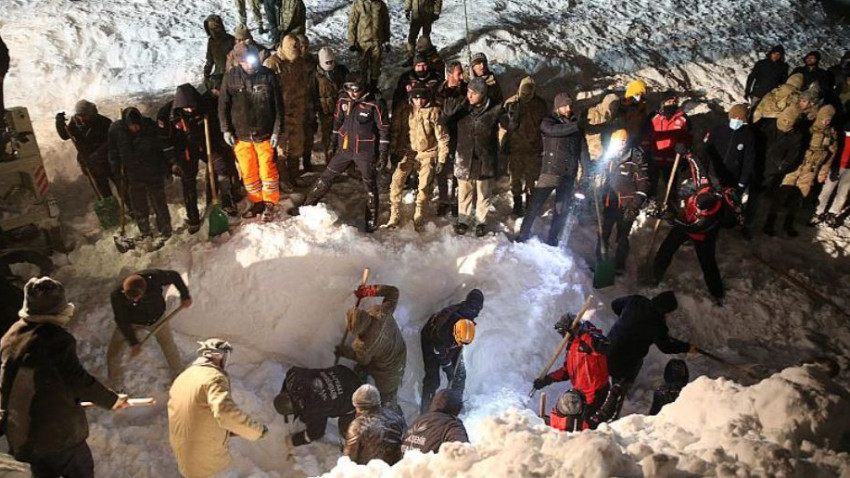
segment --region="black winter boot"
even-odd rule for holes
[[[253,203],[251,207],[246,211],[242,215],[243,218],[254,218],[262,214],[265,209],[265,204],[262,202],[256,202],[258,203]]]
[[[306,197],[303,205],[308,206],[313,206],[317,204],[328,191],[330,188],[330,184],[325,182],[320,177],[311,189]]]
[[[785,219],[783,228],[787,235],[792,238],[799,236],[799,232],[794,228],[794,216],[788,214]]]
[[[468,230],[469,226],[467,224],[460,222],[458,222],[454,227],[454,232],[458,235],[465,235]]]
[[[777,214],[769,214],[766,221],[763,231],[766,235],[771,236],[776,236],[775,224],[777,219]]]
[[[513,194],[513,214],[517,217],[522,217],[524,214],[523,202],[523,198],[522,194]]]
[[[819,225],[823,223],[826,219],[826,213],[822,214],[817,214],[813,215],[811,219],[807,222],[807,226],[810,227],[814,227]]]

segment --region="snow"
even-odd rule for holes
[[[644,257],[653,222],[642,216],[635,228],[628,274],[613,288],[593,292],[586,262],[593,255],[594,229],[584,218],[574,219],[563,248],[511,243],[502,233],[482,239],[454,236],[446,219],[435,220],[420,236],[409,226],[368,236],[355,229],[362,217],[363,193],[355,180],[336,183],[325,204],[304,209],[302,216],[268,225],[248,224],[213,242],[179,233],[159,252],[116,254],[112,238],[99,232],[71,146],[56,139],[52,116],[83,98],[96,102],[102,112],[114,118],[118,108],[135,104],[150,112],[179,84],[199,80],[205,43],[202,21],[209,13],[221,13],[229,30],[237,24],[232,0],[89,2],[53,0],[5,0],[0,30],[12,53],[12,69],[6,80],[7,104],[28,106],[75,251],[57,258],[58,272],[78,308],[73,328],[84,363],[99,377],[105,377],[105,349],[114,326],[107,294],[123,274],[146,267],[173,268],[183,273],[196,302],[172,322],[184,361],[191,361],[195,339],[218,335],[232,341],[236,348],[229,366],[236,402],[270,427],[270,437],[256,444],[233,439],[234,465],[228,476],[279,477],[297,474],[339,476],[607,476],[611,475],[792,476],[847,476],[848,379],[846,372],[833,381],[814,368],[796,366],[822,354],[832,356],[846,371],[850,346],[847,317],[801,292],[750,258],[756,252],[848,309],[850,292],[846,279],[847,231],[806,230],[794,241],[761,238],[751,246],[729,231],[720,235],[720,266],[728,290],[725,308],[716,308],[707,294],[692,250],[682,249],[660,289],[638,287],[635,272]],[[726,118],[719,110],[739,100],[748,69],[773,43],[784,43],[792,66],[809,49],[821,48],[826,66],[832,64],[850,41],[850,29],[827,18],[818,3],[805,0],[702,1],[698,0],[569,1],[469,0],[471,48],[488,54],[508,94],[526,71],[534,74],[545,98],[564,87],[591,99],[637,75],[647,80],[652,94],[670,88],[687,93],[697,132]],[[450,444],[438,455],[411,454],[393,468],[377,462],[361,468],[340,457],[334,425],[323,440],[296,450],[296,468],[283,457],[283,435],[298,426],[284,423],[270,405],[289,366],[328,367],[363,267],[371,268],[373,282],[398,285],[402,297],[396,316],[408,345],[408,365],[399,401],[409,420],[415,416],[423,376],[417,332],[428,315],[478,287],[486,296],[476,341],[464,351],[469,373],[464,418],[473,438],[470,445]],[[669,319],[673,334],[740,364],[759,364],[760,383],[699,357],[687,357],[693,380],[677,402],[655,417],[631,415],[591,433],[565,434],[548,429],[527,409],[537,407],[524,395],[560,339],[551,327],[561,313],[578,310],[588,293],[596,295],[589,319],[607,330],[615,319],[608,306],[612,298],[631,293],[654,294],[666,289],[676,290],[681,308]],[[129,394],[156,396],[158,406],[121,412],[90,411],[91,443],[99,476],[174,477],[176,466],[167,439],[168,372],[157,346],[149,346],[126,370],[124,388]],[[326,44],[343,51],[348,1],[322,0],[309,4],[308,29],[315,50]],[[463,2],[447,2],[432,38],[447,59],[465,59]],[[653,348],[624,408],[625,413],[645,413],[667,358]],[[395,49],[385,64],[382,87],[393,85],[407,34],[400,1],[390,1]],[[509,218],[510,200],[503,195],[494,201],[495,231],[515,233],[520,223]],[[169,184],[175,226],[184,216],[175,184]],[[567,384],[547,388],[551,403]],[[170,307],[176,307],[176,291],[170,291]]]

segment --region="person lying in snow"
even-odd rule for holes
[[[294,367],[288,370],[279,394],[274,398],[274,408],[288,421],[290,415],[306,424],[306,429],[286,437],[286,441],[292,446],[300,446],[323,438],[328,418],[338,418],[340,436],[346,436],[346,432],[355,417],[355,410],[351,400],[352,395],[362,383],[359,377],[350,369],[342,365],[337,365],[326,369],[313,369]]]

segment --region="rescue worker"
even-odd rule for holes
[[[274,408],[288,422],[290,415],[306,424],[305,430],[287,436],[286,441],[290,446],[299,446],[316,441],[324,436],[328,418],[338,418],[339,436],[344,437],[355,416],[355,410],[351,398],[355,391],[362,383],[356,374],[350,369],[340,364],[330,368],[320,369],[312,369],[293,367],[288,370],[279,394],[274,398]]]
[[[213,476],[227,469],[232,461],[228,447],[230,437],[235,436],[251,441],[256,441],[266,436],[268,428],[241,410],[232,399],[230,378],[225,369],[233,348],[228,342],[217,338],[211,338],[198,343],[198,358],[175,379],[169,391],[168,405],[169,439],[181,475],[188,478]]]
[[[430,199],[433,175],[441,173],[447,161],[449,150],[449,137],[440,120],[442,111],[434,105],[429,90],[421,86],[416,86],[410,93],[410,109],[400,108],[399,114],[408,114],[408,149],[402,153],[402,159],[398,164],[392,178],[390,197],[390,217],[387,227],[395,228],[401,224],[401,202],[404,185],[411,173],[418,174],[418,190],[414,215],[414,228],[418,231],[423,228],[425,209]]]
[[[400,76],[394,91],[392,102],[394,116],[398,107],[409,101],[409,94],[415,88],[425,88],[428,92],[429,96],[433,98],[442,81],[441,76],[431,68],[429,61],[425,55],[417,53],[413,58],[413,68]]]
[[[152,236],[149,220],[150,206],[153,206],[161,242],[167,240],[172,234],[171,218],[165,194],[164,183],[169,167],[159,139],[156,123],[149,118],[142,116],[138,109],[131,107],[123,110],[122,118],[111,125],[108,134],[108,158],[113,176],[121,176],[127,185],[128,194],[140,235],[140,240],[149,240]]]
[[[304,172],[313,172],[312,156],[315,133],[318,125],[315,120],[316,114],[313,108],[313,103],[308,96],[304,104],[302,154],[301,152],[302,164],[302,168]],[[307,96],[309,93],[309,87],[310,81],[319,64],[317,55],[314,55],[310,50],[310,43],[308,37],[303,34],[298,34],[297,38],[306,76],[303,81],[307,88]]]
[[[275,162],[275,149],[278,145],[284,119],[282,96],[279,89],[279,81],[273,72],[260,64],[258,49],[244,44],[235,46],[234,51],[239,59],[239,67],[230,69],[225,76],[219,101],[218,115],[225,141],[234,149],[248,199],[253,204],[242,216],[248,218],[261,215],[264,222],[273,220],[280,196],[278,171]]]
[[[437,175],[439,200],[438,215],[443,216],[450,212],[456,218],[458,214],[457,193],[457,179],[454,174],[454,166],[457,148],[458,132],[457,121],[453,119],[447,119],[444,114],[444,123],[449,136],[449,153],[446,164],[441,173]],[[450,63],[446,70],[446,79],[437,90],[436,99],[437,105],[441,107],[449,103],[462,101],[467,95],[467,84],[464,78],[463,68],[460,62],[455,61]]]
[[[415,50],[417,39],[421,31],[422,37],[429,38],[431,33],[432,24],[438,20],[440,16],[442,7],[442,0],[405,0],[404,10],[406,19],[410,21],[409,31],[407,39],[407,51],[408,59],[412,60]]]
[[[416,40],[416,45],[414,53],[409,56],[407,61],[402,66],[413,66],[413,62],[415,54],[421,54],[428,60],[431,70],[437,73],[442,79],[445,75],[446,69],[446,65],[439,53],[437,49],[432,43],[429,36],[423,35]]]
[[[521,80],[517,93],[504,102],[503,108],[508,118],[508,123],[501,141],[501,153],[507,156],[513,200],[513,214],[518,217],[522,217],[525,211],[523,204],[530,206],[533,188],[541,172],[541,156],[543,149],[543,141],[541,135],[541,123],[548,113],[546,102],[536,94],[536,87],[533,77],[527,76]]]
[[[580,163],[586,174],[590,166],[588,147],[584,132],[572,107],[572,98],[566,93],[559,93],[554,100],[553,114],[545,117],[540,124],[542,136],[542,173],[534,186],[533,194],[521,226],[518,242],[524,242],[531,238],[534,221],[542,215],[544,206],[551,193],[555,192],[554,214],[546,243],[555,247],[565,226]]]
[[[471,343],[475,335],[475,320],[483,309],[484,301],[483,293],[478,289],[473,289],[467,295],[464,301],[449,306],[431,316],[421,330],[420,335],[423,356],[425,376],[423,381],[421,410],[420,414],[428,411],[432,400],[440,384],[440,368],[445,373],[451,389],[457,390],[462,394],[465,387],[466,371],[462,356],[462,347]]]
[[[214,14],[207,16],[204,22],[204,28],[208,36],[206,54],[206,61],[203,69],[204,79],[204,86],[209,90],[218,85],[220,89],[220,84],[227,69],[227,57],[229,52],[234,48],[236,41],[234,37],[226,32],[223,21],[219,15]]]
[[[345,443],[343,449],[343,456],[348,456],[355,464],[366,465],[372,460],[381,460],[389,465],[393,465],[401,459],[401,441],[406,428],[403,416],[390,409],[381,406],[382,398],[377,388],[370,384],[364,384],[355,391],[351,400],[356,412],[356,417],[349,427],[345,437]]]
[[[242,44],[255,48],[258,52],[258,58],[260,62],[263,62],[272,52],[264,46],[256,41],[253,37],[250,30],[245,24],[239,24],[234,31],[234,36],[236,43],[231,51],[227,55],[226,66],[225,73],[231,69],[239,66],[239,57],[236,51],[236,46]]]
[[[647,100],[647,84],[642,80],[636,79],[628,82],[625,92],[624,97],[621,103],[620,115],[621,127],[625,128],[627,134],[629,147],[635,146],[639,146],[646,150],[645,142],[650,126],[650,121],[649,110]]]
[[[818,181],[823,183],[823,188],[818,199],[815,215],[808,224],[814,226],[823,223],[832,228],[836,229],[841,226],[842,222],[839,218],[843,206],[846,202],[850,191],[850,123],[846,119],[839,135],[839,145],[837,150],[821,168],[819,172]]]
[[[110,168],[108,156],[108,135],[112,121],[108,118],[99,114],[96,105],[86,100],[81,100],[76,103],[74,115],[68,123],[64,113],[57,113],[56,118],[56,131],[62,140],[72,140],[77,152],[77,162],[84,174],[89,176],[101,198],[113,197],[113,192],[110,186],[111,180],[119,194],[123,192],[118,176],[113,176]]]
[[[361,376],[371,376],[382,398],[382,405],[397,409],[400,413],[397,403],[397,392],[403,378],[406,361],[406,344],[393,314],[398,304],[399,292],[397,288],[389,285],[363,285],[354,292],[357,298],[379,297],[383,298],[382,303],[365,310],[355,307],[350,308],[346,315],[346,327],[353,340],[351,345],[336,346],[334,355],[350,359],[356,362],[355,372],[359,372]]]
[[[660,387],[656,389],[653,395],[653,400],[648,415],[652,416],[657,415],[664,406],[674,402],[678,397],[681,391],[687,384],[689,380],[689,371],[687,365],[683,360],[677,359],[670,359],[665,367],[664,374],[664,382]]]
[[[349,72],[347,67],[337,62],[335,53],[329,47],[323,47],[319,52],[319,63],[314,73],[310,78],[310,98],[313,104],[313,110],[317,114],[321,136],[321,146],[326,164],[330,163],[332,157],[331,144],[336,104],[346,78]]]
[[[206,115],[215,112],[202,110],[202,102],[200,94],[192,85],[187,83],[179,86],[169,112],[169,125],[172,129],[171,140],[174,151],[173,157],[172,172],[181,179],[184,204],[187,215],[186,223],[188,232],[193,234],[199,231],[201,226],[198,204],[197,181],[200,163],[208,161],[206,146],[206,138],[204,122]]]
[[[793,106],[798,102],[801,91],[804,90],[804,78],[802,74],[797,73],[789,76],[785,83],[772,90],[761,99],[753,114],[753,123],[757,123],[763,118],[770,118],[774,119],[778,117],[782,111]]]
[[[282,96],[282,100],[284,120],[281,137],[278,146],[278,160],[277,164],[281,179],[281,186],[284,192],[292,192],[296,186],[300,186],[299,175],[299,165],[304,151],[304,123],[306,105],[308,98],[308,85],[306,81],[308,71],[302,58],[296,37],[290,34],[284,37],[275,53],[265,60],[264,66],[276,74],[279,82],[279,91]]]
[[[651,119],[649,132],[651,160],[649,164],[649,192],[652,198],[664,193],[658,191],[658,184],[663,175],[665,181],[678,172],[672,170],[676,154],[675,145],[680,143],[688,147],[692,142],[689,118],[679,105],[678,96],[675,92],[669,91],[663,95],[660,109]],[[670,201],[675,201],[675,190],[671,190]],[[663,196],[659,196],[656,202],[660,204],[663,200]],[[666,187],[662,187],[662,191],[666,191]],[[662,211],[665,206],[661,205]]]
[[[390,132],[385,103],[377,94],[367,89],[365,81],[355,74],[349,74],[343,87],[344,92],[338,100],[335,113],[332,146],[333,158],[308,194],[304,204],[308,206],[315,205],[329,191],[334,179],[354,163],[360,173],[367,192],[367,205],[365,211],[365,232],[370,233],[377,229],[379,199],[378,195],[377,172],[386,168],[389,154]]]
[[[303,0],[264,0],[264,7],[269,27],[269,31],[272,44],[278,44],[285,35],[295,35],[304,33],[306,30],[306,7]]]
[[[403,438],[402,453],[412,450],[416,450],[425,453],[438,453],[442,444],[454,442],[465,443],[469,442],[468,434],[462,420],[458,416],[463,408],[462,393],[456,390],[448,389],[442,389],[436,393],[431,404],[428,412],[420,415],[409,427]]]
[[[792,191],[786,188],[783,192],[782,183],[786,175],[796,170],[802,164],[804,157],[803,153],[804,109],[814,101],[814,96],[810,90],[800,95],[797,103],[783,110],[775,121],[765,124],[768,128],[767,137],[768,144],[765,155],[764,178],[763,186],[772,198],[763,230],[765,234],[773,237],[776,233],[775,225],[779,213],[788,199],[789,195]],[[783,228],[792,238],[796,232],[793,228],[793,217],[786,215],[786,221]]]
[[[801,164],[792,172],[785,175],[777,194],[774,198],[768,216],[768,222],[774,222],[780,208],[785,207],[787,211],[784,223],[784,229],[789,237],[797,237],[799,233],[794,227],[795,217],[804,200],[809,194],[816,180],[827,175],[830,165],[829,163],[837,151],[837,134],[831,123],[835,113],[835,108],[828,104],[823,106],[818,110],[815,121],[810,128],[809,143]]]
[[[117,411],[127,406],[127,396],[113,392],[88,373],[80,362],[76,348],[76,340],[67,328],[74,313],[74,305],[67,302],[63,285],[49,277],[31,278],[24,287],[24,304],[19,313],[20,318],[2,338],[0,347],[0,431],[9,445],[9,453],[17,460],[28,463],[33,475],[26,476],[94,478],[94,463],[91,451],[86,442],[89,432],[86,413],[80,401],[89,401],[101,408]]]
[[[147,269],[129,275],[111,292],[110,299],[116,324],[116,328],[111,337],[107,351],[107,366],[109,378],[112,384],[119,385],[123,373],[122,358],[123,351],[128,344],[131,348],[130,358],[138,356],[142,351],[136,330],[151,330],[165,313],[166,303],[163,295],[169,286],[174,286],[180,293],[181,307],[186,308],[192,306],[192,298],[186,285],[179,273],[172,270]],[[165,323],[154,336],[160,346],[174,378],[184,369],[169,325]]]
[[[605,174],[605,181],[601,194],[603,222],[601,236],[597,243],[597,255],[601,260],[604,240],[606,250],[612,232],[616,226],[617,242],[615,256],[615,268],[618,274],[624,273],[628,254],[630,249],[629,237],[632,226],[647,198],[649,191],[648,162],[643,149],[638,146],[628,146],[628,133],[624,128],[612,133],[610,147],[611,159],[602,164],[609,170]]]
[[[487,97],[493,102],[500,105],[504,99],[502,90],[495,74],[490,70],[487,56],[482,52],[478,52],[473,55],[471,61],[471,68],[472,73],[470,81],[475,78],[482,78],[487,86]]]
[[[354,0],[349,17],[347,40],[350,52],[357,52],[359,56],[359,70],[367,86],[372,90],[376,89],[380,75],[383,52],[390,52],[390,22],[387,5],[383,0]]]
[[[507,121],[498,102],[488,96],[489,88],[485,79],[478,77],[470,81],[466,98],[462,102],[458,99],[446,102],[444,109],[445,121],[456,121],[458,129],[458,139],[454,170],[458,183],[459,218],[454,228],[456,234],[465,235],[471,223],[476,222],[475,235],[480,238],[487,233],[486,225],[492,200],[494,182],[504,174],[498,156],[498,129],[500,125],[506,125]]]
[[[754,112],[761,99],[771,91],[783,84],[787,80],[789,65],[784,61],[785,53],[785,49],[781,44],[773,46],[764,58],[756,62],[747,79],[744,92],[745,99],[749,101],[750,106]]]
[[[604,156],[604,146],[609,144],[611,135],[615,130],[620,129],[620,99],[615,93],[609,93],[604,96],[598,104],[588,109],[587,113],[586,136],[590,158],[594,161],[596,161]]]
[[[570,330],[575,318],[574,314],[564,314],[555,325],[555,328],[562,337],[568,333],[572,335],[566,346],[564,365],[560,368],[548,374],[544,377],[535,379],[533,384],[534,390],[539,390],[553,383],[569,380],[574,391],[581,394],[583,406],[583,421],[585,421],[597,411],[607,397],[609,390],[609,377],[607,355],[610,345],[608,339],[604,336],[601,330],[588,321],[582,321],[575,330]]]
[[[670,354],[695,353],[697,349],[692,345],[669,336],[669,330],[665,319],[666,315],[676,310],[679,305],[673,291],[665,291],[650,299],[640,295],[625,296],[615,299],[611,304],[612,311],[619,317],[608,333],[610,344],[608,355],[608,365],[612,383],[611,391],[594,419],[595,422],[605,421],[618,418],[624,399],[639,373],[646,355],[653,344],[663,353]]]
[[[827,95],[830,95],[833,89],[833,79],[831,74],[826,70],[818,65],[822,56],[819,51],[810,51],[804,58],[804,65],[796,67],[790,74],[801,74],[803,77],[803,85],[800,90],[806,90],[812,88],[815,84],[817,87],[817,98],[823,98]]]
[[[563,393],[559,398],[547,418],[547,424],[558,430],[566,432],[578,432],[587,429],[595,429],[599,423],[595,421],[596,415],[588,415],[584,395],[579,391],[575,389],[570,389]]]

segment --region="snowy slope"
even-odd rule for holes
[[[846,371],[850,354],[849,318],[799,292],[749,257],[754,251],[815,286],[848,309],[850,289],[842,272],[847,265],[848,232],[805,231],[795,242],[772,238],[750,246],[731,233],[722,235],[720,265],[729,291],[725,309],[710,302],[692,251],[680,251],[662,288],[648,291],[635,285],[635,271],[651,234],[644,218],[635,233],[630,273],[621,284],[604,291],[592,291],[585,260],[593,255],[594,227],[578,220],[561,250],[533,242],[518,246],[500,235],[482,240],[454,237],[443,219],[418,236],[411,228],[365,236],[352,227],[360,220],[363,202],[359,184],[348,181],[335,186],[326,206],[308,208],[300,218],[266,226],[249,225],[216,244],[178,234],[160,253],[116,255],[111,237],[101,237],[92,212],[84,212],[88,193],[75,165],[71,145],[56,141],[52,116],[83,97],[98,103],[108,116],[130,103],[152,108],[178,84],[200,78],[205,42],[201,21],[209,13],[221,13],[231,29],[236,22],[231,0],[87,2],[56,0],[4,0],[0,30],[12,53],[12,71],[6,81],[8,104],[28,106],[77,247],[57,274],[79,307],[74,329],[85,364],[105,377],[105,351],[113,326],[107,295],[119,275],[144,267],[170,267],[182,272],[197,303],[174,320],[185,361],[191,359],[195,338],[221,334],[237,346],[230,369],[237,402],[271,427],[271,437],[260,443],[233,442],[235,462],[231,476],[288,477],[293,469],[282,457],[282,436],[289,428],[270,406],[289,365],[328,366],[363,266],[372,268],[373,280],[399,285],[402,299],[396,315],[409,345],[408,368],[400,401],[409,419],[415,413],[422,373],[417,333],[428,314],[479,286],[486,296],[479,334],[466,356],[469,372],[465,420],[472,431],[473,444],[436,457],[412,456],[394,468],[396,476],[446,476],[446,469],[472,476],[666,475],[674,472],[702,475],[821,473],[825,476],[850,473],[847,455],[833,452],[847,420],[846,372],[834,386],[824,376],[792,369],[750,388],[725,380],[696,379],[677,404],[657,418],[630,417],[597,432],[569,435],[544,430],[522,408],[531,406],[524,394],[559,340],[551,326],[561,313],[578,309],[587,293],[596,294],[596,309],[589,317],[607,331],[614,319],[607,304],[618,295],[676,289],[682,307],[669,323],[674,334],[739,363],[756,363],[761,377],[823,354],[833,355]],[[514,90],[523,69],[535,74],[548,99],[561,87],[593,96],[607,88],[621,88],[634,74],[645,78],[656,92],[669,88],[692,92],[697,129],[721,119],[716,109],[739,99],[748,68],[772,43],[784,42],[792,64],[809,49],[822,48],[829,65],[850,42],[848,27],[830,24],[817,2],[798,0],[712,1],[686,0],[514,1],[469,0],[472,47],[491,56],[507,91]],[[92,443],[99,476],[166,477],[176,469],[167,441],[167,370],[155,345],[127,368],[126,391],[159,398],[158,407],[116,415],[92,410]],[[309,5],[308,28],[315,48],[327,44],[342,50],[349,2],[323,0]],[[446,56],[463,58],[463,2],[447,0],[433,39]],[[298,468],[311,475],[326,473],[338,462],[337,438],[332,425],[325,441],[297,450]],[[668,357],[652,351],[624,410],[644,413]],[[692,376],[727,376],[745,385],[752,381],[703,358],[688,357]],[[401,59],[406,28],[399,1],[392,1],[394,61]],[[509,199],[495,201],[500,231],[516,231],[520,224],[508,218]],[[334,476],[375,474],[343,463]],[[382,86],[390,86],[401,69],[388,63]],[[566,384],[547,389],[551,401]],[[173,205],[175,225],[183,213]]]

